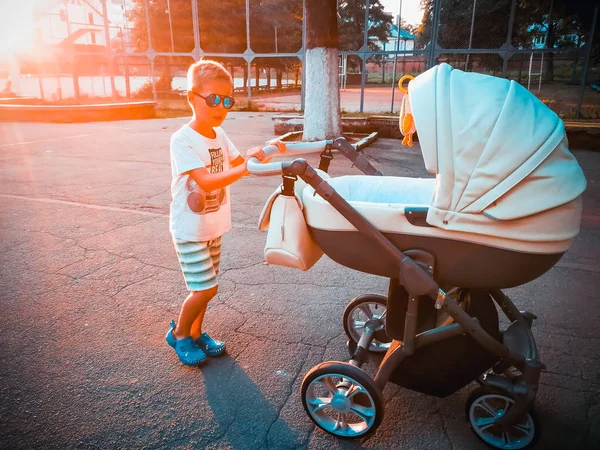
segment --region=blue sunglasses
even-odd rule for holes
[[[204,99],[206,103],[209,107],[215,107],[222,102],[224,109],[230,109],[234,106],[235,102],[234,98],[230,96],[222,96],[218,94],[211,94],[207,96],[204,96],[194,91],[189,91],[195,94]]]

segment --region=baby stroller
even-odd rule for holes
[[[266,262],[308,270],[324,253],[339,264],[364,272],[390,278],[387,296],[364,294],[347,304],[342,323],[349,339],[350,362],[325,362],[312,368],[302,381],[301,396],[307,415],[324,431],[343,438],[361,438],[374,432],[384,419],[383,389],[388,381],[425,394],[446,397],[475,380],[481,385],[469,395],[466,406],[467,421],[476,435],[492,448],[524,449],[536,445],[540,431],[533,409],[542,365],[531,329],[535,314],[520,311],[502,291],[538,278],[556,264],[580,230],[581,194],[587,185],[581,169],[568,149],[562,121],[524,88],[512,81],[456,70],[445,64],[430,69],[409,83],[402,110],[401,124],[409,113],[416,129],[427,170],[437,176],[433,179],[374,176],[329,177],[326,172],[334,148],[348,157],[368,175],[381,175],[345,139],[288,145],[288,153],[321,152],[320,170],[312,168],[304,159],[261,164],[254,158],[247,167],[255,175],[283,175],[283,184],[269,199],[261,216],[260,228],[269,228],[265,252]],[[374,379],[361,369],[372,353],[384,354]],[[506,316],[510,324],[500,330],[497,306]],[[266,154],[275,155],[278,150],[268,145]]]

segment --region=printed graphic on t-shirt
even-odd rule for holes
[[[218,211],[221,205],[226,203],[226,190],[223,188],[207,192],[201,189],[191,177],[188,177],[187,186],[189,193],[187,199],[187,203],[192,212],[202,215]],[[211,158],[211,165],[209,169],[210,173],[218,173],[223,171],[223,152],[221,148],[209,149],[209,153]]]

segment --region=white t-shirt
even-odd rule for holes
[[[173,237],[189,241],[198,242],[211,240],[223,235],[231,229],[231,216],[229,187],[207,192],[203,191],[189,175],[189,171],[200,168],[205,168],[211,173],[226,171],[230,168],[230,162],[241,155],[220,127],[214,128],[217,136],[213,139],[206,138],[186,124],[172,135],[170,143],[170,153],[172,173],[172,179],[171,188],[172,200],[170,207],[170,230]]]

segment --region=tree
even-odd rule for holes
[[[340,2],[338,11],[339,43],[339,49],[346,51],[356,51],[362,48],[364,43],[365,15],[366,0],[350,0]],[[384,7],[379,0],[369,0],[368,33],[367,46],[370,51],[377,51],[382,49],[377,44],[387,42],[393,19],[392,15],[384,11]],[[349,58],[348,63],[350,69],[357,69],[359,64],[358,58]],[[381,63],[382,57],[379,55],[374,58],[377,63]]]
[[[365,23],[365,14],[366,0],[350,0],[340,2],[339,7],[339,50],[356,51],[363,47]],[[393,18],[391,14],[384,11],[384,7],[379,0],[369,0],[368,34],[368,38],[375,38],[382,42],[387,42]],[[373,39],[368,39],[367,43],[370,50],[377,51],[379,48]]]
[[[586,3],[580,0],[517,0],[511,44],[517,48],[532,48],[534,38],[544,37],[546,48],[563,48],[567,47],[578,48],[585,42],[585,30],[590,28],[582,27],[582,15],[583,7],[574,7],[573,3]],[[498,49],[505,43],[508,30],[508,19],[512,2],[511,0],[499,0],[481,5],[481,1],[477,1],[471,48]],[[471,22],[474,1],[454,0],[445,0],[441,3],[437,43],[440,47],[454,49],[467,48],[471,37]],[[424,11],[423,21],[417,31],[417,45],[425,46],[430,44],[434,5],[436,0],[420,0]],[[546,72],[547,81],[553,79],[553,53],[548,53],[546,60],[548,64]],[[494,56],[493,69],[498,70],[501,63],[500,56]],[[455,58],[465,57],[456,54]]]
[[[152,46],[155,51],[168,52],[173,47],[176,52],[190,52],[195,48],[191,0],[134,0],[134,7],[128,14],[128,18],[132,24],[132,37],[138,51],[145,51],[148,47],[148,37],[146,17],[146,6],[150,20]],[[271,0],[263,0],[250,2],[250,21],[251,47],[254,52],[274,52],[275,35],[264,31],[278,27],[278,51],[297,51],[301,48],[302,24],[302,0],[281,1]],[[243,53],[247,50],[246,31],[246,0],[221,0],[213,2],[198,1],[198,22],[200,34],[200,48],[206,53]],[[281,85],[281,73],[284,68],[299,66],[298,58],[265,58],[253,61],[258,65],[277,69],[278,84]],[[233,70],[232,58],[220,57],[212,57],[228,66]],[[172,60],[184,64],[188,59],[179,57]],[[169,25],[169,16],[171,17],[173,33],[173,43],[171,39],[171,29]],[[247,79],[247,67],[244,63],[244,84]],[[288,50],[295,46],[295,50]]]
[[[306,56],[305,65],[306,77],[304,125],[303,140],[317,140],[339,137],[342,131],[340,118],[339,81],[338,28],[337,15],[337,0],[306,0]]]
[[[252,49],[258,53],[291,53],[298,52],[302,46],[302,0],[262,0],[253,7],[251,2],[251,18],[250,22],[251,44]],[[259,67],[264,67],[267,71],[267,79],[270,87],[270,69],[276,69],[276,87],[282,87],[282,77],[284,69],[294,69],[298,74],[301,66],[299,58],[280,58],[258,58],[254,59],[257,69],[257,76]]]

